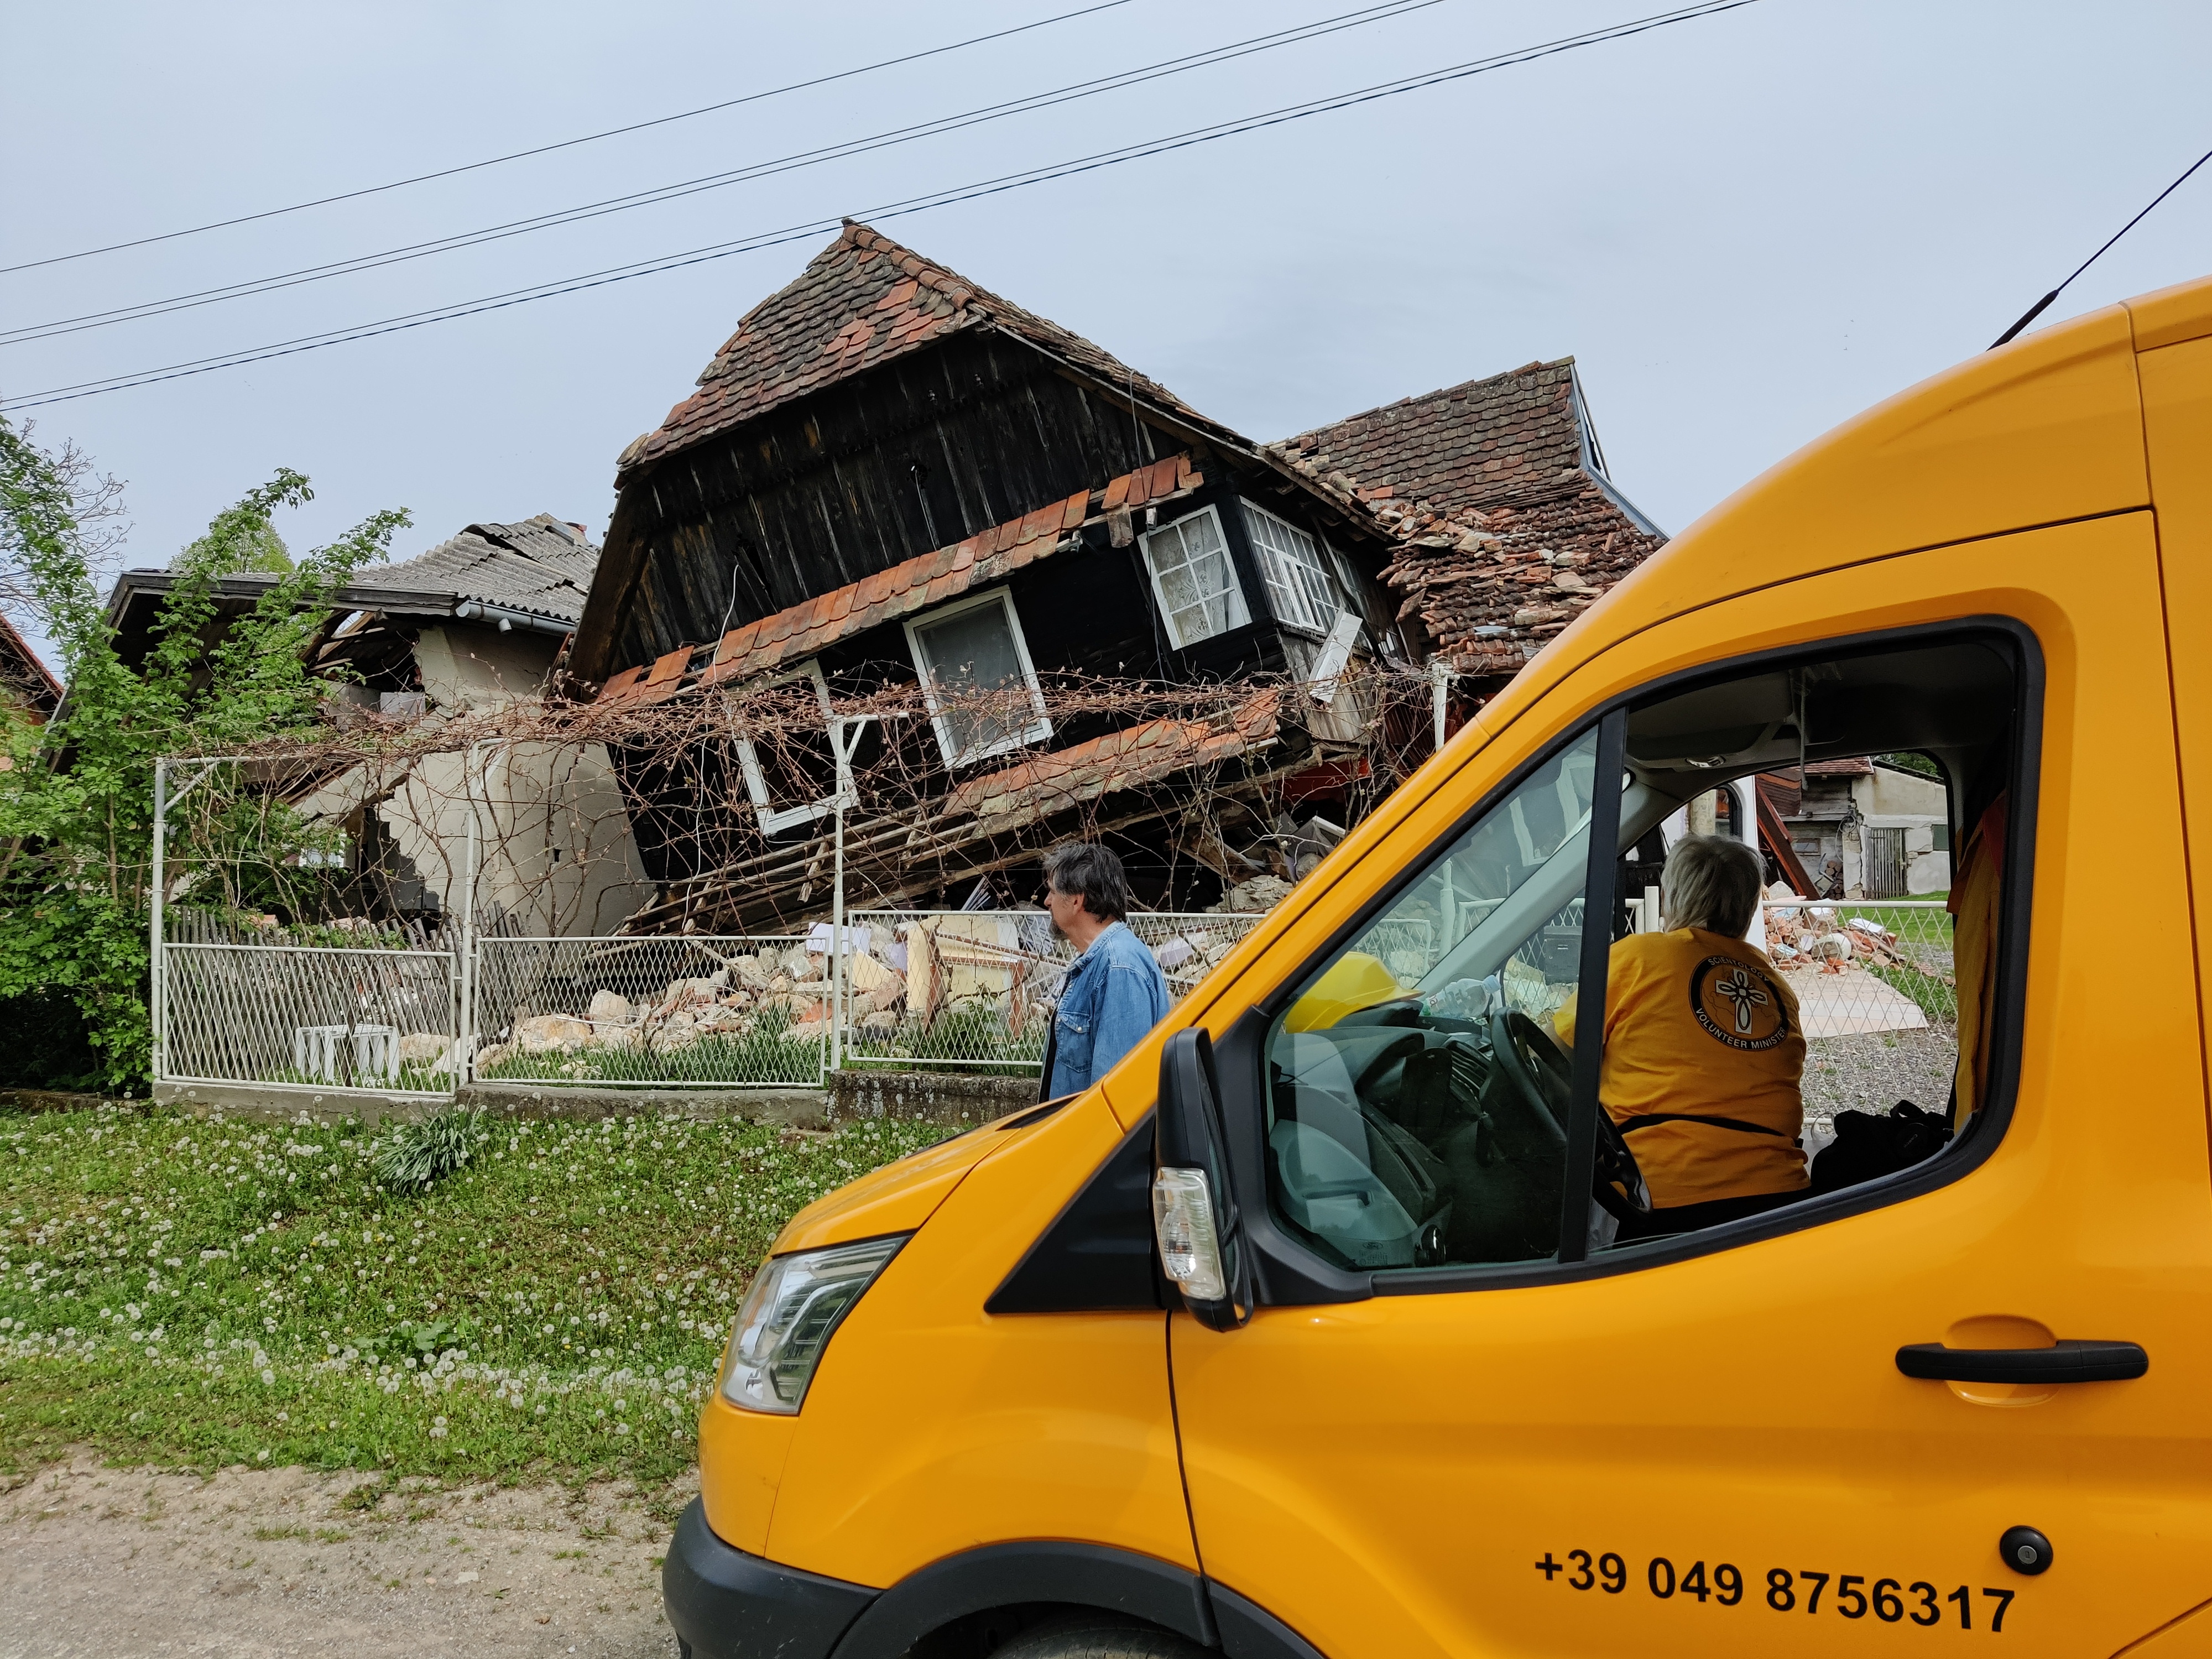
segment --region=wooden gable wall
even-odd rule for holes
[[[638,496],[639,574],[616,619],[611,666],[635,665],[740,625],[959,540],[1182,447],[1063,374],[1034,349],[1003,336],[977,329],[826,390],[668,459],[623,492]]]

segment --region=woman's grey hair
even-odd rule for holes
[[[1109,848],[1096,843],[1071,842],[1052,848],[1043,860],[1046,878],[1052,889],[1061,894],[1079,898],[1089,915],[1105,921],[1124,919],[1128,905],[1126,874],[1121,859]]]
[[[1722,836],[1691,836],[1675,842],[1668,853],[1662,875],[1662,924],[1669,930],[1693,927],[1737,939],[1746,934],[1757,911],[1764,887],[1764,865],[1759,854],[1747,844]]]

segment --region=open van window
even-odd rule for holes
[[[1612,1253],[1797,1206],[1893,1176],[1942,1155],[1988,1097],[2001,889],[2015,872],[2008,833],[2021,696],[2017,647],[2007,635],[1978,634],[1886,646],[1835,647],[1671,683],[1626,708],[1617,842],[1592,848],[1597,726],[1571,736],[1444,842],[1343,942],[1312,963],[1269,1030],[1266,1052],[1267,1193],[1277,1221],[1329,1265],[1358,1272],[1554,1261],[1574,1212],[1587,1209],[1589,1254]],[[1569,1193],[1572,1055],[1584,1043],[1599,1044],[1593,1183]],[[1948,897],[1901,895],[1907,846],[1932,854],[1939,821],[1956,868],[1919,863],[1923,886],[1942,878]],[[1795,845],[1834,845],[1838,878],[1797,890]],[[1586,929],[1607,928],[1602,1020],[1596,988],[1580,985]],[[1875,768],[1869,757],[1905,751],[1929,757],[1940,778]]]

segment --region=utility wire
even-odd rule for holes
[[[1433,7],[1444,0],[1387,0],[1358,10],[951,115],[768,161],[505,223],[221,287],[0,331],[0,345],[20,344],[313,283],[597,218],[895,146],[1144,83]]]
[[[2212,160],[2212,151],[2209,151],[2190,167],[2067,277],[2039,301],[1990,345],[1990,350],[2006,345],[2027,328],[2058,298],[2064,289],[2206,162]]]
[[[653,128],[929,58],[1117,8],[1130,0],[1103,0],[1099,3],[991,33],[674,113],[387,182],[184,228],[0,268],[3,275],[183,238],[382,193]]]
[[[1705,0],[1692,5],[1413,76],[992,179],[878,205],[854,216],[879,222],[1100,169],[1468,78],[1478,75],[1741,9],[1759,0]],[[501,309],[672,270],[818,235],[839,225],[835,218],[817,219],[745,238],[451,305],[197,360],[51,388],[0,401],[0,410],[31,408],[209,373]]]

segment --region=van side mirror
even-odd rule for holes
[[[1231,1180],[1218,1080],[1209,1035],[1203,1029],[1187,1029],[1171,1035],[1163,1049],[1155,1129],[1155,1172],[1152,1195],[1156,1235],[1164,1273],[1176,1287],[1193,1318],[1212,1330],[1232,1330],[1249,1322],[1252,1309],[1249,1264]]]

